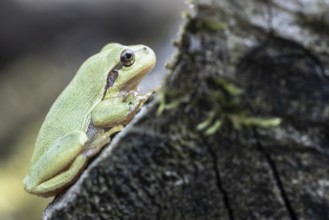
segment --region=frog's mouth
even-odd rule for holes
[[[153,69],[154,65],[153,63],[152,65],[150,65],[145,68],[136,75],[131,78],[126,82],[125,83],[120,85],[120,91],[128,91],[137,90],[137,88],[140,83],[140,82],[144,77],[146,75]]]
[[[129,80],[116,86],[119,90],[120,91],[127,91],[136,90],[140,82],[146,74],[147,74],[153,69],[154,65],[149,65],[137,74],[132,76]],[[114,67],[110,72],[107,79],[107,82],[105,91],[109,88],[111,88],[115,83],[118,77],[121,68],[122,68],[121,64],[119,68],[117,67],[120,65],[117,65],[115,69]]]

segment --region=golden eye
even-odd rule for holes
[[[123,66],[127,67],[131,66],[134,62],[135,60],[135,56],[132,50],[128,49],[124,49],[126,50],[123,50],[120,56],[120,61]]]

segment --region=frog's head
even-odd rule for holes
[[[135,90],[142,78],[153,69],[156,61],[156,56],[152,49],[144,45],[136,45],[130,46],[116,45],[115,48],[116,48],[114,53],[113,49],[111,55],[117,57],[113,57],[117,63],[114,67],[109,74],[108,85],[110,87],[115,88],[119,91],[128,91]],[[108,48],[113,48],[113,45],[102,48],[105,50]]]

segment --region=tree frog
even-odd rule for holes
[[[123,126],[130,122],[134,116],[151,94],[138,95],[137,87],[142,78],[151,71],[155,64],[156,60],[155,54],[149,47],[142,45],[125,46],[115,43],[110,43],[102,48],[100,52],[85,61],[69,84],[58,97],[50,109],[41,127],[37,138],[28,173],[24,180],[24,187],[27,192],[43,197],[48,197],[56,195],[71,184],[77,179],[90,158],[97,154],[110,140],[111,135],[121,130]]]

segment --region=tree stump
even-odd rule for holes
[[[94,160],[75,185],[54,200],[44,212],[44,219],[278,219],[329,219],[329,4],[327,0],[302,1],[298,0],[283,1],[279,0],[265,1],[200,0],[194,2],[195,14],[186,16],[186,24],[177,43],[178,53],[170,68],[170,72],[161,91],[153,97],[142,111],[126,129],[115,137],[111,144]]]

